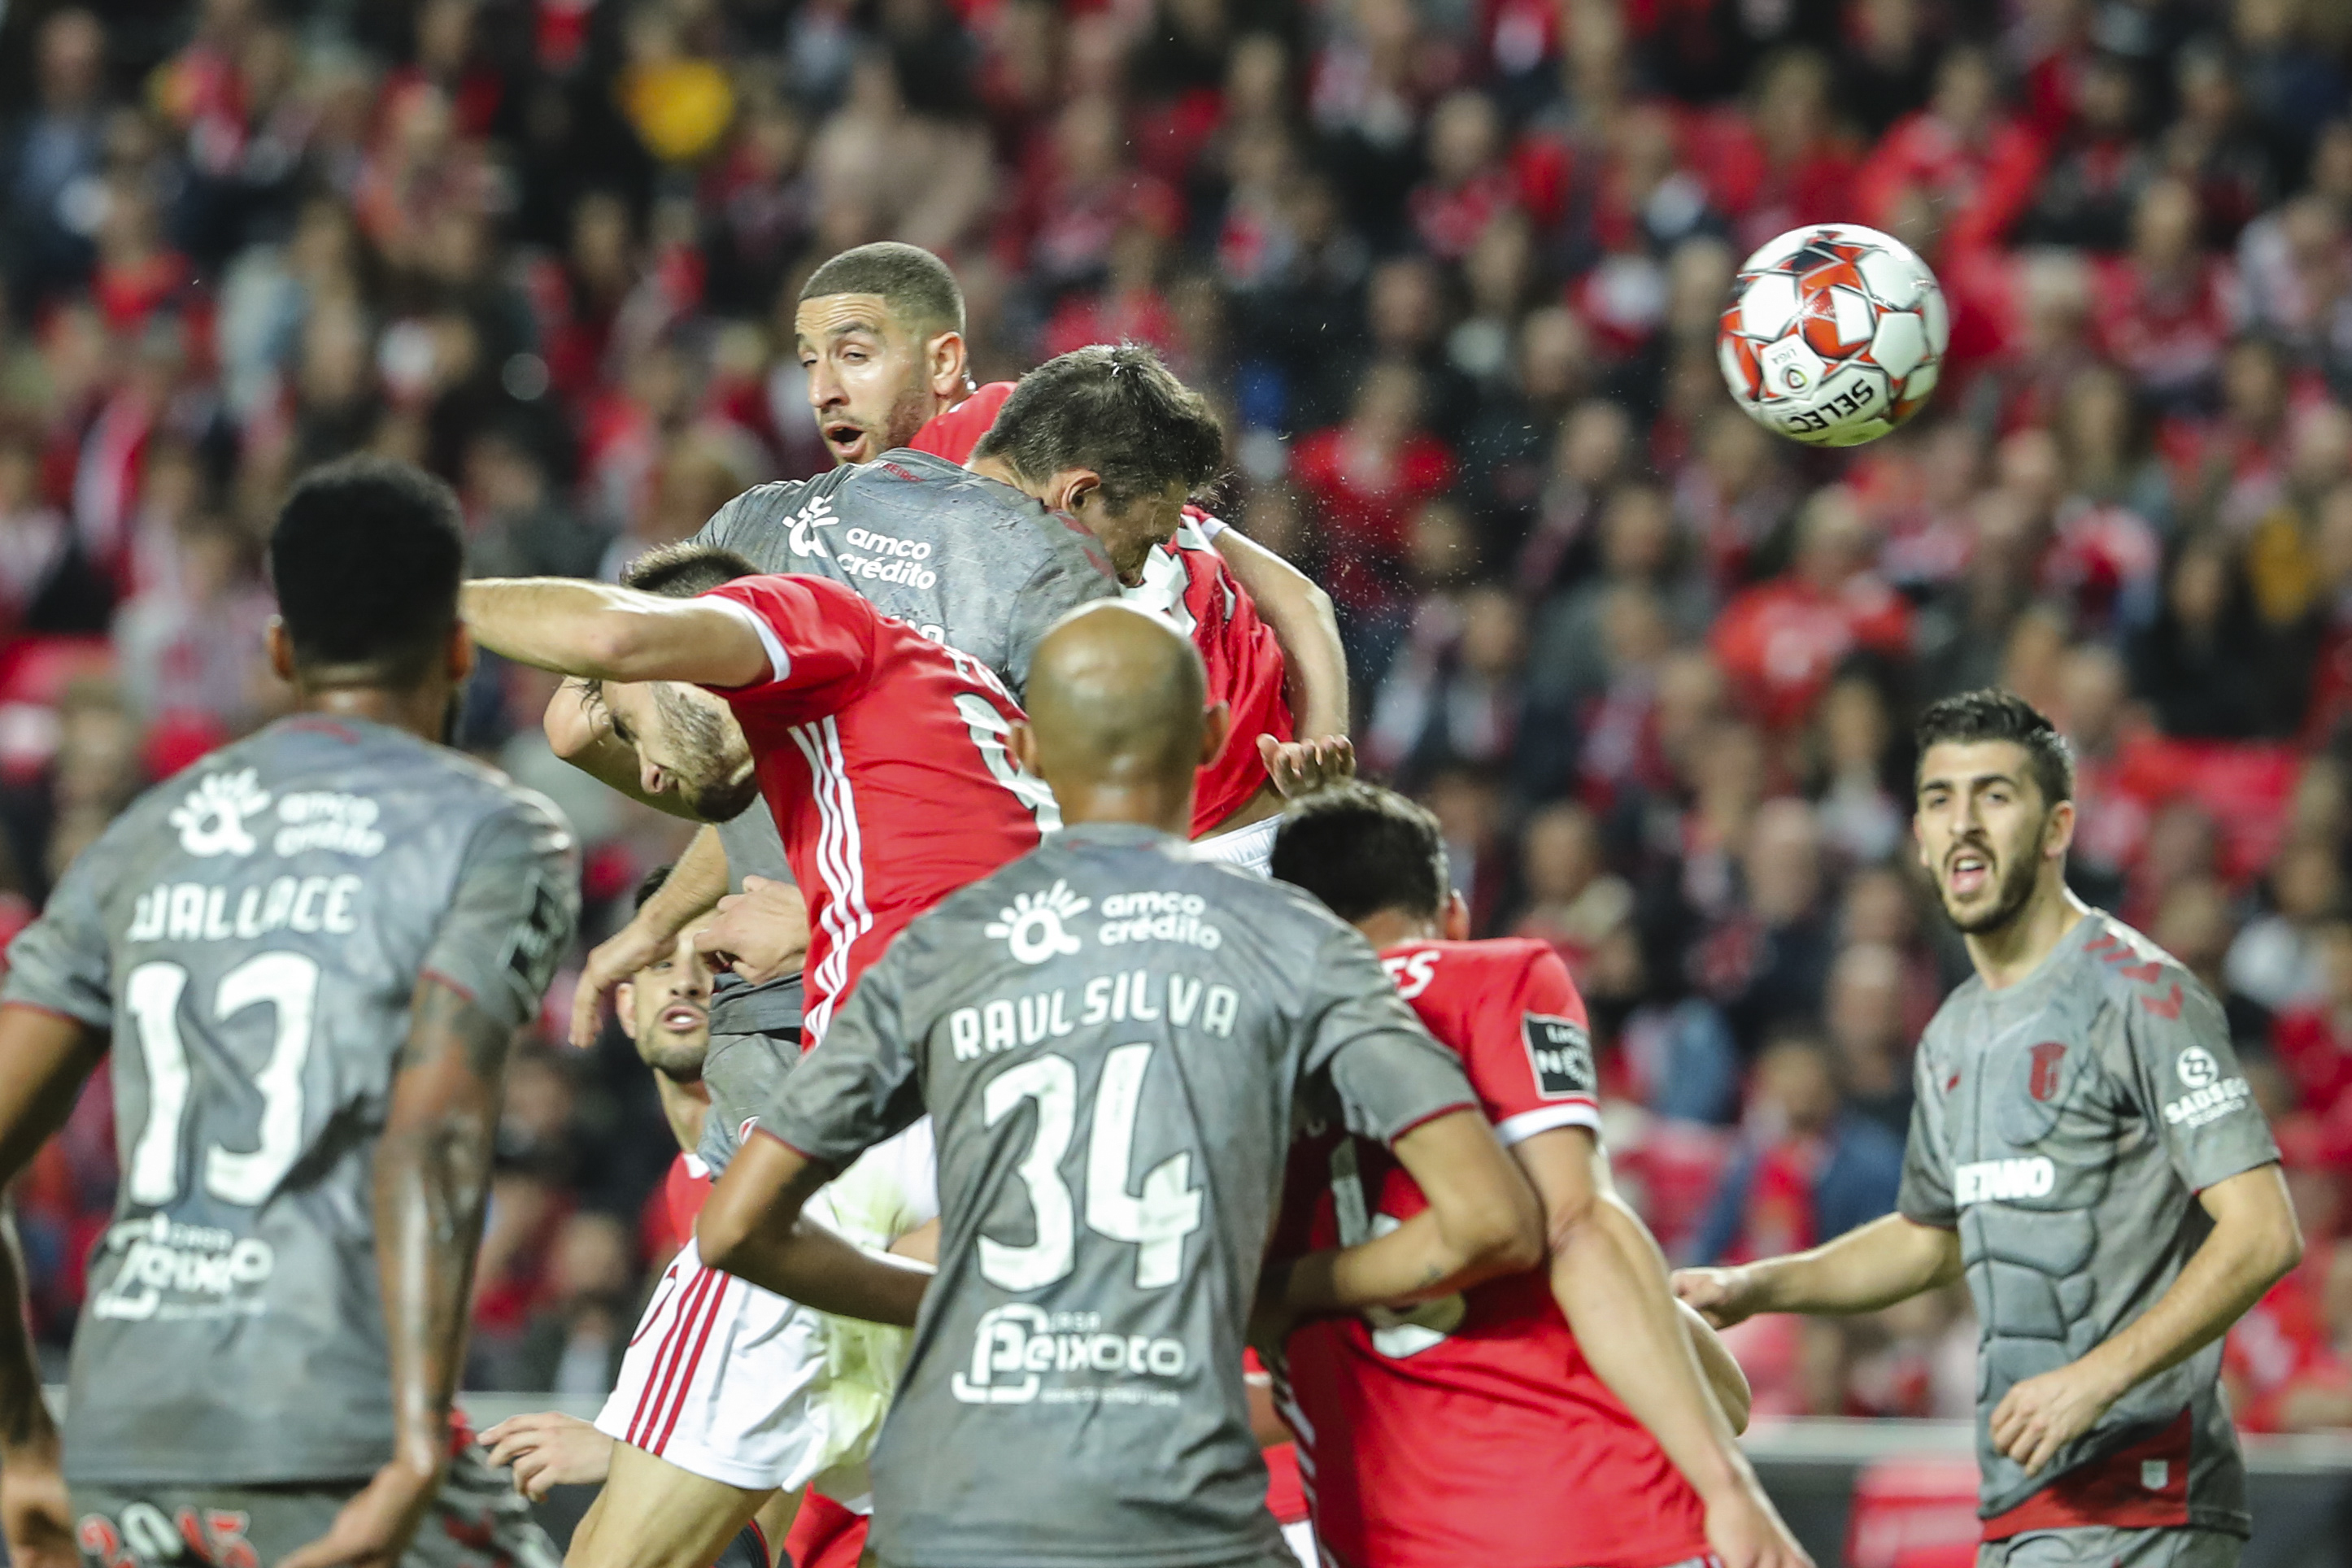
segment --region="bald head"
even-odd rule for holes
[[[1189,815],[1193,773],[1224,740],[1224,710],[1207,710],[1204,668],[1192,643],[1161,618],[1114,600],[1083,606],[1062,618],[1037,645],[1025,695],[1028,721],[1017,742],[1024,763],[1054,788],[1066,819],[1132,820],[1164,825],[1172,815],[1181,832]]]

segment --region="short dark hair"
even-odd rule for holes
[[[1340,918],[1352,922],[1389,909],[1421,917],[1435,917],[1444,911],[1452,890],[1442,832],[1436,817],[1427,809],[1392,791],[1358,781],[1313,794],[1291,806],[1281,821],[1271,854],[1271,875],[1312,893]]]
[[[799,297],[801,301],[835,294],[870,294],[881,297],[899,323],[927,336],[950,331],[962,332],[965,323],[964,299],[953,273],[938,256],[919,247],[896,241],[884,241],[858,246],[839,254],[819,266],[804,283]]]
[[[633,909],[639,910],[662,889],[674,868],[674,863],[667,863],[652,868],[641,879],[633,893]]]
[[[2051,720],[2014,693],[1993,687],[1948,696],[1931,705],[1921,716],[1915,731],[1916,753],[1920,765],[1935,744],[2003,742],[2018,744],[2027,752],[2034,778],[2047,805],[2072,799],[2074,788],[2074,759],[2071,746]]]
[[[1223,465],[1223,434],[1205,399],[1179,381],[1148,346],[1127,343],[1087,347],[1055,357],[1024,376],[975,449],[975,457],[1001,458],[1025,479],[1041,481],[1066,470],[1084,468],[1101,476],[1105,501],[1116,514],[1136,497],[1180,481],[1188,494],[1200,492],[1216,478]]]
[[[457,623],[457,596],[465,568],[465,536],[457,499],[446,484],[411,465],[376,457],[353,457],[314,468],[298,483],[282,505],[268,542],[268,568],[297,667],[340,668],[373,683],[411,688],[427,677]]]
[[[688,541],[656,547],[635,558],[624,569],[619,579],[624,586],[664,597],[692,598],[731,581],[758,574],[756,567],[738,552],[718,546]]]

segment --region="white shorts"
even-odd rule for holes
[[[661,1279],[625,1353],[617,1384],[596,1421],[597,1429],[698,1476],[750,1490],[811,1485],[848,1504],[868,1492],[865,1466],[904,1364],[910,1331],[820,1313],[702,1264],[691,1237]],[[809,1203],[807,1215],[861,1247],[878,1252],[937,1215],[935,1150],[929,1118],[863,1155]]]
[[[1194,840],[1193,847],[1204,857],[1247,868],[1262,876],[1270,876],[1271,853],[1283,817],[1277,815],[1231,831]]]

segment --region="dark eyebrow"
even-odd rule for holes
[[[1937,788],[1951,789],[1969,784],[2002,784],[2013,789],[2021,787],[2019,777],[2002,772],[1978,773],[1962,778],[1954,778],[1940,776],[1923,779],[1917,786],[1919,794]]]

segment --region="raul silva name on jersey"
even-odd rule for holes
[[[1090,979],[1079,991],[1059,986],[956,1009],[948,1017],[950,1047],[957,1060],[969,1061],[1110,1023],[1165,1021],[1174,1027],[1195,1027],[1223,1039],[1231,1037],[1238,1014],[1239,995],[1234,987],[1179,973],[1138,969]]]

